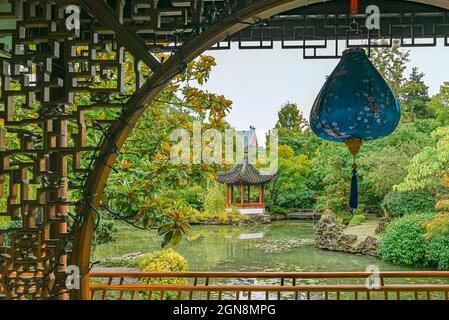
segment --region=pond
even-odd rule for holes
[[[375,265],[382,271],[392,270],[417,270],[416,267],[397,266],[374,257],[321,250],[314,247],[313,242],[314,237],[313,222],[297,220],[275,221],[268,225],[244,226],[193,226],[191,231],[192,239],[190,243],[184,242],[174,248],[188,260],[190,271],[365,271],[368,266]],[[106,258],[117,257],[127,254],[137,252],[145,253],[160,250],[161,239],[154,230],[149,231],[136,229],[128,225],[120,223],[119,238],[117,242],[98,246],[94,254],[94,260],[102,260]]]

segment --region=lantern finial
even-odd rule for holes
[[[349,139],[345,141],[345,143],[348,149],[354,157],[358,154],[363,144],[363,140],[359,139]]]

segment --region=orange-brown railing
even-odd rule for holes
[[[263,203],[234,203],[236,204],[231,204],[226,206],[226,208],[232,208],[234,207],[239,209],[250,208],[265,208],[265,204]]]
[[[216,272],[181,272],[177,273],[167,272],[93,272],[89,274],[91,299],[95,300],[118,299],[152,299],[203,300],[355,300],[400,300],[405,299],[448,300],[449,286],[449,272],[425,271],[418,272],[382,272],[375,274],[364,272]]]

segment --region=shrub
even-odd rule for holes
[[[382,208],[390,215],[394,217],[401,217],[405,215],[417,213],[428,213],[435,212],[435,206],[436,202],[432,194],[428,192],[422,191],[404,191],[406,192],[390,191],[385,197],[382,203]]]
[[[414,265],[426,265],[426,248],[427,244],[424,236],[426,232],[424,224],[432,219],[435,215],[431,214],[410,214],[392,221],[387,227],[381,238],[379,248],[379,253],[382,258],[397,264]]]
[[[449,213],[445,213],[440,214],[436,214],[435,218],[425,223],[424,228],[425,226],[427,233],[426,231],[425,237],[430,239],[431,237],[439,235],[449,235]]]
[[[270,196],[266,196],[268,197],[265,197],[265,204],[267,213],[272,214],[278,214],[285,215],[287,214],[287,210],[279,206],[274,204],[274,202]]]
[[[441,270],[449,270],[449,237],[446,233],[446,235],[437,235],[430,238],[428,245],[426,249],[426,254],[425,256],[427,265],[434,266]]]
[[[249,216],[241,215],[237,210],[233,209],[232,211],[228,212],[223,211],[219,212],[215,212],[205,211],[204,212],[194,211],[192,213],[188,218],[189,222],[193,224],[198,223],[205,223],[222,224],[226,225],[231,224],[237,224],[245,221],[249,219]]]
[[[364,214],[357,214],[353,216],[349,223],[349,226],[356,226],[361,224],[366,221],[367,218],[366,217]]]
[[[345,226],[349,224],[353,216],[353,215],[351,212],[342,210],[343,211],[339,211],[334,214],[335,218],[335,221],[338,225]],[[325,211],[329,211],[331,210],[327,210]]]
[[[188,271],[188,264],[187,260],[173,249],[169,248],[164,250],[153,252],[142,257],[139,262],[140,269],[145,272],[179,272]],[[149,278],[141,281],[143,281],[148,284],[186,284],[188,281],[184,278]],[[177,298],[177,294],[174,292],[165,292],[164,298],[167,299],[172,300]],[[160,299],[160,292],[153,292],[152,299]]]
[[[205,193],[203,200],[203,207],[205,211],[214,212],[218,213],[219,212],[223,212],[225,208],[225,196],[224,189],[223,185],[222,185],[217,182],[212,182]]]
[[[281,207],[286,208],[300,208],[304,209],[308,208],[312,208],[314,204],[313,201],[314,196],[314,192],[308,189],[297,192],[289,192],[283,193],[279,195],[276,204]]]
[[[425,223],[424,226],[426,230],[425,238],[428,240],[429,244],[426,251],[426,256],[429,265],[433,265],[442,270],[449,270],[449,213],[444,214],[437,214],[435,218]]]
[[[139,259],[135,258],[131,259],[116,259],[104,260],[99,262],[99,266],[110,268],[119,268],[123,267],[128,268],[138,268],[139,266]]]
[[[118,238],[118,230],[113,221],[109,220],[105,220],[101,219],[99,224],[96,230],[95,231],[93,239],[93,245],[94,247],[100,244],[102,244],[116,241]]]

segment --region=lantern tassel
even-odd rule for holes
[[[357,209],[358,207],[358,179],[356,166],[354,163],[353,167],[351,183],[350,197],[350,201],[349,204],[351,209]]]
[[[345,141],[346,144],[354,159],[352,167],[353,168],[352,175],[351,183],[350,198],[349,205],[351,209],[357,209],[358,207],[358,180],[357,171],[356,156],[359,152],[363,143],[363,140],[359,139],[350,139]]]

